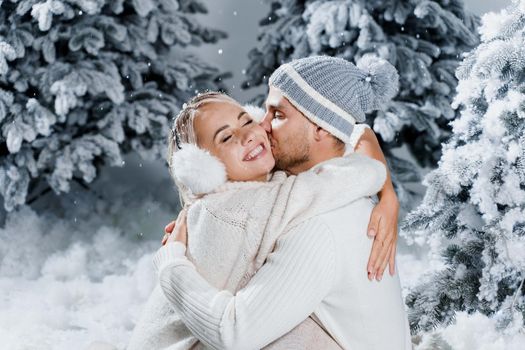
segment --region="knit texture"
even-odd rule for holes
[[[287,177],[283,172],[275,172],[269,182],[228,182],[213,193],[195,201],[188,210],[188,242],[186,255],[202,277],[216,288],[234,293],[247,284],[255,273],[263,264],[273,249],[276,241],[282,233],[312,217],[345,205],[359,198],[376,194],[382,187],[386,178],[386,169],[382,163],[361,155],[353,154],[347,157],[332,159],[296,176]],[[143,312],[144,316],[135,329],[129,349],[188,349],[199,342],[190,335],[195,329],[186,329],[177,314],[173,312],[164,296],[156,290]],[[271,345],[273,349],[284,349],[291,344],[310,339],[323,348],[331,348],[327,344],[336,345],[323,329],[309,323],[293,330]],[[162,261],[172,261],[169,256],[162,257],[162,252],[157,258],[157,265],[162,269]],[[162,250],[166,255],[172,250]],[[280,340],[284,346],[279,348]]]
[[[379,283],[369,281],[365,270],[373,242],[366,234],[368,224],[374,205],[370,198],[361,198],[341,208],[314,217],[284,232],[276,243],[276,247],[263,266],[245,287],[234,293],[214,287],[203,278],[176,246],[182,243],[172,243],[160,248],[154,260],[159,268],[159,283],[167,299],[191,330],[210,349],[259,349],[276,339],[282,342],[281,336],[290,337],[290,331],[310,316],[320,322],[330,333],[341,347],[346,349],[411,350],[412,346],[399,277],[386,274]],[[312,344],[311,349],[327,349],[321,345]],[[296,349],[283,344],[282,349]]]
[[[345,144],[345,151],[344,156],[345,156],[354,152],[360,139],[364,133],[366,129],[370,129],[370,127],[366,124],[362,123],[360,124],[356,124],[352,133],[349,139],[348,143]]]
[[[365,55],[358,63],[359,68],[352,63],[341,58],[325,56],[315,56],[297,59],[282,65],[269,77],[269,85],[278,88],[293,105],[313,122],[345,142],[349,141],[355,122],[365,122],[365,113],[380,108],[398,92],[398,75],[396,69],[386,61],[370,55]]]
[[[172,302],[178,300],[177,308],[183,316],[188,328],[202,340],[206,348],[213,349],[232,349],[253,350],[263,348],[269,339],[263,343],[260,339],[261,325],[256,322],[242,322],[242,319],[256,317],[281,328],[283,322],[290,322],[284,318],[272,318],[267,316],[277,307],[282,307],[283,300],[270,297],[259,300],[258,296],[262,287],[250,292],[246,296],[253,304],[254,309],[243,309],[231,313],[229,318],[241,321],[243,325],[238,331],[233,331],[230,327],[229,322],[223,322],[222,305],[236,293],[218,288],[210,289],[207,281],[199,274],[182,274],[180,279],[170,278],[171,261],[184,260],[184,256],[177,256],[176,252],[167,253],[178,244],[170,244],[159,251],[155,258],[160,272],[159,281],[167,298]],[[285,249],[288,254],[281,255],[282,260],[280,264],[295,265],[299,261],[301,266],[308,266],[308,269],[298,269],[274,276],[271,282],[276,284],[272,290],[277,291],[285,289],[287,284],[291,283],[300,288],[295,293],[313,294],[312,299],[316,300],[327,293],[333,286],[337,273],[333,240],[327,239],[320,241],[312,236],[319,235],[329,238],[324,232],[324,225],[315,224],[308,227],[308,230],[301,229],[304,239],[299,241],[295,247],[288,245],[279,249]],[[319,327],[312,329],[310,334],[294,334],[293,330],[279,338],[278,342],[288,344],[302,337],[310,337],[312,333],[322,334],[323,330]],[[307,263],[311,258],[315,258],[318,254],[324,255],[325,259],[315,259],[316,264]],[[224,323],[228,330],[221,332],[217,332],[217,327]],[[315,344],[310,344],[310,349],[325,349]],[[318,286],[315,282],[322,276],[323,284]],[[309,313],[304,313],[298,321],[308,318]],[[286,235],[299,234],[292,229]],[[284,345],[276,348],[284,350],[290,348]],[[210,312],[210,306],[219,312]],[[184,295],[184,301],[178,298]],[[291,297],[285,302],[289,304]]]

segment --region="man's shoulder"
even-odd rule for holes
[[[324,218],[318,215],[309,218],[297,224],[287,227],[286,229],[276,242],[276,249],[285,245],[299,247],[308,242],[313,245],[318,246],[323,246],[323,249],[334,250],[335,246],[334,247],[335,242],[332,231]]]
[[[326,226],[331,231],[336,233],[340,231],[348,232],[349,228],[353,227],[358,229],[364,225],[368,226],[370,215],[376,203],[371,197],[363,197],[336,209],[317,215],[315,218],[319,223]]]
[[[370,197],[362,197],[333,210],[327,211],[316,216],[322,220],[328,220],[333,218],[355,217],[364,214],[362,213],[368,211],[375,206],[376,202]]]
[[[280,239],[288,241],[296,239],[302,240],[309,236],[308,239],[325,239],[329,236],[336,236],[342,232],[346,232],[353,227],[354,228],[360,230],[363,225],[367,226],[369,221],[370,215],[375,203],[373,199],[369,197],[363,197],[337,209],[329,211],[313,216],[302,222],[287,229]]]

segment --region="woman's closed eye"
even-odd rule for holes
[[[226,135],[221,138],[221,143],[224,143],[232,139],[232,135],[230,134],[231,135]],[[242,125],[243,127],[253,123],[253,120],[251,119],[249,119]]]

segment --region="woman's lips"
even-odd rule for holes
[[[261,143],[250,151],[243,159],[243,161],[252,161],[258,159],[262,157],[266,154],[266,147]]]

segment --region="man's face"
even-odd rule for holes
[[[311,122],[285,98],[277,87],[270,86],[269,93],[266,102],[266,114],[260,125],[268,132],[273,154],[276,161],[276,168],[294,173],[297,168],[310,160],[310,148],[312,133],[310,132],[315,125]]]

